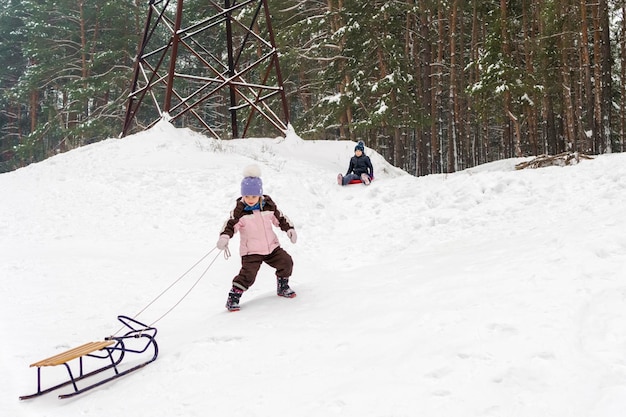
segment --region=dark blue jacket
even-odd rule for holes
[[[346,176],[352,172],[356,175],[360,177],[364,173],[368,174],[372,178],[374,177],[373,172],[373,167],[369,157],[364,154],[358,157],[356,155],[351,158],[348,170]]]

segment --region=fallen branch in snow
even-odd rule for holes
[[[515,165],[515,169],[518,170],[528,168],[538,168],[550,166],[561,166],[574,165],[580,162],[581,159],[593,159],[593,157],[577,152],[564,152],[559,154],[551,156],[549,155],[540,155],[529,161],[526,161]]]

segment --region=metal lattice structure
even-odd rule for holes
[[[205,131],[217,138],[236,138],[249,136],[250,131],[259,136],[269,126],[273,132],[278,131],[285,135],[289,118],[287,105],[267,0],[223,0],[223,7],[212,0],[191,3],[186,11],[182,0],[150,0],[147,20],[137,53],[122,135],[149,128],[165,117],[176,125]]]

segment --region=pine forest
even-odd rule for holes
[[[291,125],[304,140],[362,140],[391,163],[416,176],[454,172],[498,159],[575,152],[590,155],[626,151],[626,0],[467,0],[267,0]],[[160,5],[172,8],[167,0],[5,0],[0,9],[0,172],[7,172],[84,145],[121,135],[135,62],[149,7]],[[244,0],[184,0],[186,25],[211,14],[212,4],[237,4]],[[227,53],[224,39],[207,37],[201,48],[217,58]],[[272,137],[279,136],[273,128],[257,122],[247,136]],[[217,132],[221,129],[216,107],[203,110],[214,120]],[[181,119],[178,125],[197,129],[191,120]],[[181,67],[194,65],[184,57],[176,63]],[[255,60],[254,50],[240,59]],[[201,69],[196,69],[197,77],[209,76]],[[146,123],[137,119],[138,130]],[[225,129],[222,139],[231,139]],[[238,13],[253,13],[243,8]]]

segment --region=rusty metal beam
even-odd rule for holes
[[[126,110],[126,115],[121,136],[152,126],[165,117],[173,123],[203,131],[217,138],[244,137],[266,127],[285,135],[289,121],[288,108],[268,4],[268,0],[223,0],[223,6],[211,0],[207,2],[211,12],[206,16],[185,16],[184,0],[154,0],[150,0],[144,32],[140,40]]]

